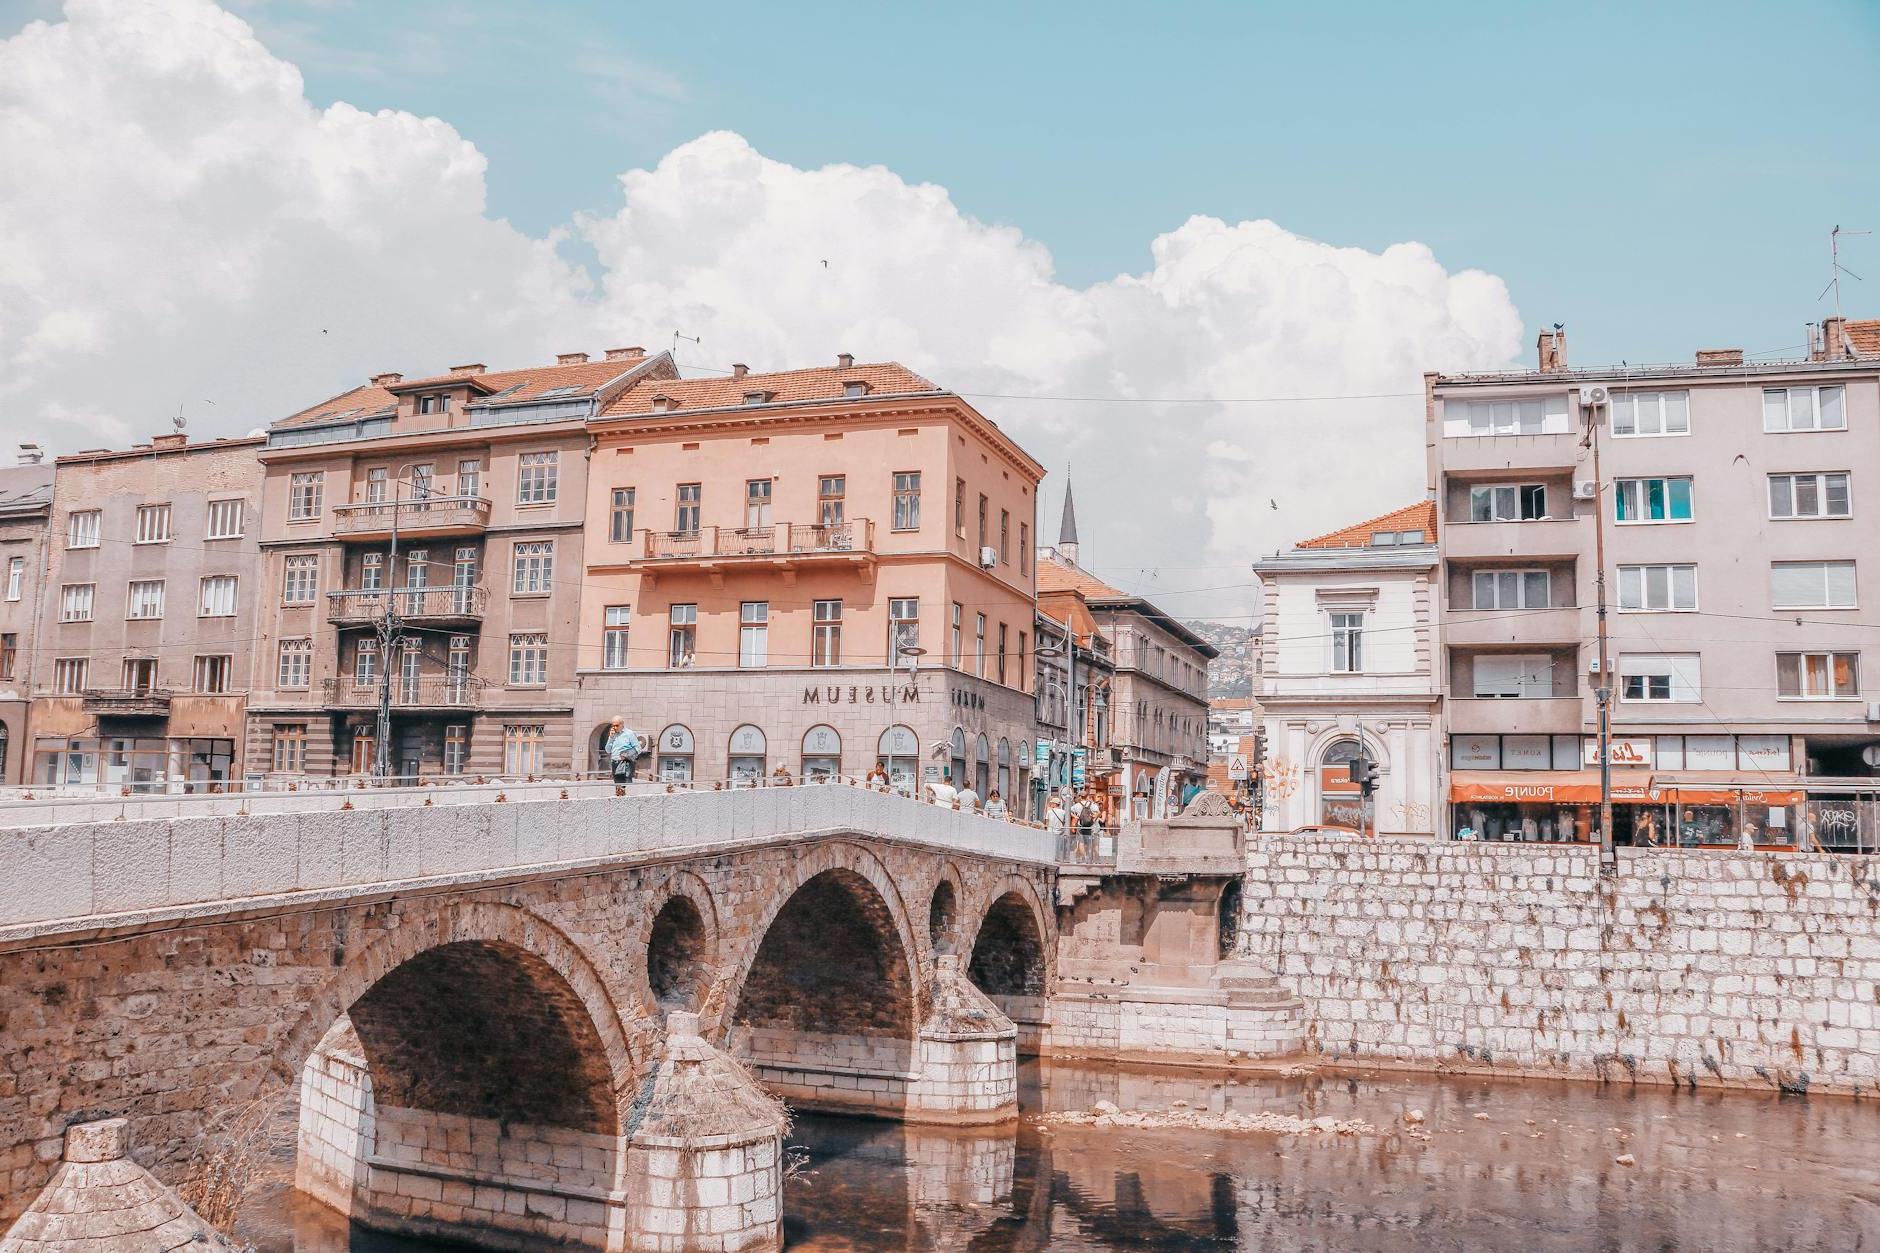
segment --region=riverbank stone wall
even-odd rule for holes
[[[1248,850],[1240,956],[1273,972],[1303,1002],[1307,1048],[1336,1059],[1397,1061],[1418,1066],[1630,1081],[1870,1093],[1880,1086],[1880,857],[1619,849],[1616,874],[1601,875],[1597,849],[1328,836],[1257,839]]]

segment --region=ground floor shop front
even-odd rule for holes
[[[244,730],[244,702],[240,696],[176,695],[153,690],[96,697],[77,696],[42,698],[33,701],[27,721],[30,739],[21,754],[20,782],[31,787],[94,788],[132,792],[213,792],[233,789],[238,778]]]
[[[388,774],[399,779],[564,777],[576,769],[570,708],[566,704],[495,709],[393,709],[385,756]],[[376,711],[365,709],[330,710],[283,707],[251,710],[243,775],[250,785],[299,777],[376,777],[380,735]]]
[[[1640,779],[1635,772],[1616,772],[1611,787],[1615,843],[1634,846],[1806,848],[1807,793],[1802,779]],[[1455,839],[1521,842],[1597,842],[1601,796],[1597,771],[1566,772],[1558,777],[1510,779],[1458,774],[1450,781],[1451,831]]]

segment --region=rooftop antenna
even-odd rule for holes
[[[702,345],[702,337],[697,337],[685,335],[675,330],[672,337],[673,341],[672,354],[676,362],[678,344],[682,340],[698,345]]]
[[[1857,281],[1863,281],[1860,276],[1842,266],[1838,258],[1839,239],[1841,235],[1869,235],[1871,231],[1844,230],[1838,223],[1830,231],[1831,259],[1831,277],[1829,283],[1818,297],[1818,301],[1832,291],[1834,295],[1834,309],[1836,318],[1842,318],[1840,275],[1845,274]]]

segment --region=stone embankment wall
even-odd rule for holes
[[[1271,971],[1305,1002],[1307,1046],[1330,1056],[1575,1077],[1869,1092],[1880,1086],[1880,858],[1621,849],[1617,874],[1601,877],[1596,849],[1287,835],[1259,840],[1249,848],[1241,954]]]

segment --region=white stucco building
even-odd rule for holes
[[[1253,565],[1263,590],[1262,665],[1255,692],[1263,709],[1262,830],[1286,831],[1309,825],[1359,826],[1382,833],[1433,834],[1440,809],[1441,694],[1437,677],[1435,583],[1438,561],[1435,506],[1426,501],[1308,541]],[[1347,763],[1361,752],[1379,766],[1379,785],[1367,809],[1363,807]]]

